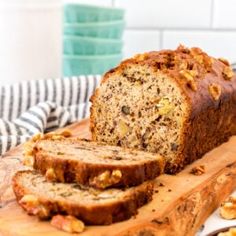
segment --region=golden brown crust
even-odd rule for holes
[[[227,61],[222,59],[218,60],[209,56],[198,48],[193,48],[189,49],[181,46],[174,50],[165,50],[158,52],[151,52],[139,55],[124,61],[117,67],[107,72],[104,76],[101,84],[105,83],[113,75],[121,72],[130,66],[139,65],[146,65],[157,71],[168,75],[173,78],[181,89],[183,96],[185,96],[190,109],[188,116],[185,122],[184,129],[181,133],[184,147],[180,156],[176,156],[175,162],[167,163],[166,168],[166,172],[171,173],[175,173],[189,163],[203,156],[208,151],[226,141],[231,136],[236,134],[236,77],[233,73]],[[93,140],[96,140],[96,124],[95,122],[96,112],[92,105],[91,110],[91,121],[90,125]],[[213,84],[217,84],[217,89],[218,93],[213,96],[209,91],[209,87]],[[92,103],[96,98],[100,91],[98,87],[91,99]]]
[[[130,162],[130,164],[124,163],[122,165],[122,161],[119,165],[113,163],[112,159],[106,163],[92,162],[94,163],[84,161],[79,159],[68,159],[62,157],[67,155],[66,151],[61,155],[56,155],[56,149],[54,153],[53,153],[46,150],[47,142],[54,143],[52,142],[57,142],[57,145],[60,145],[60,142],[65,142],[69,145],[75,141],[79,143],[80,139],[70,139],[59,141],[42,140],[37,143],[34,150],[34,169],[41,172],[41,174],[46,175],[47,179],[54,181],[64,182],[69,183],[74,182],[99,188],[116,187],[120,187],[135,186],[140,184],[145,181],[153,179],[163,173],[165,162],[164,164],[164,159],[159,156],[157,158],[150,160],[145,160],[145,156],[140,164]],[[108,172],[110,175],[108,179],[110,183],[96,183],[97,177]],[[117,171],[121,171],[120,179],[114,178],[113,182],[111,181],[113,176]],[[126,149],[128,155],[132,149]],[[90,141],[87,141],[89,147]]]
[[[149,182],[150,183],[143,184],[128,198],[118,200],[114,202],[105,204],[99,204],[99,203],[95,206],[86,205],[82,205],[78,203],[73,203],[65,200],[63,201],[59,201],[55,199],[49,199],[47,196],[41,197],[38,196],[38,201],[41,207],[44,207],[48,213],[48,218],[50,218],[56,214],[62,214],[71,215],[76,217],[81,220],[87,224],[100,225],[105,225],[124,220],[129,218],[133,215],[137,213],[137,209],[152,199],[153,184]],[[31,171],[18,171],[13,178],[13,188],[17,201],[29,214],[33,214],[23,203],[22,205],[20,201],[25,195],[32,194],[29,188],[26,187],[21,184],[21,177],[26,173],[34,173]],[[34,213],[39,216],[37,211]]]

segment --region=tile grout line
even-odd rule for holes
[[[149,31],[192,31],[196,32],[200,31],[207,32],[205,31],[212,32],[218,32],[229,33],[236,32],[236,28],[193,28],[185,27],[187,28],[179,27],[176,28],[172,27],[128,27],[125,29],[130,30],[134,30],[140,31],[138,30]]]
[[[215,0],[211,0],[211,7],[210,22],[210,28],[213,29],[214,27],[214,19],[215,13],[214,15],[215,11],[214,12],[215,4]]]
[[[159,39],[160,40],[159,45],[160,49],[163,49],[163,35],[164,31],[162,30],[160,30],[160,34]]]
[[[111,0],[111,3],[112,7],[116,7],[115,0]]]

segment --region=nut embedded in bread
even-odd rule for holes
[[[42,173],[50,181],[69,182],[76,182],[81,184],[103,189],[110,187],[115,187],[134,186],[140,184],[145,181],[153,179],[162,173],[164,169],[164,159],[160,155],[136,150],[121,148],[123,147],[110,146],[76,138],[67,138],[69,139],[55,140],[41,140],[37,142],[34,148],[34,168]]]
[[[137,213],[137,209],[152,199],[153,185],[151,182],[146,182],[138,186],[125,189],[114,189],[100,190],[78,184],[59,183],[49,182],[41,175],[33,171],[19,171],[13,178],[13,187],[17,200],[22,207],[30,214],[36,215],[41,219],[50,218],[57,214],[67,214],[78,218],[87,224],[101,225],[110,224],[114,222],[121,221],[129,218],[133,215]],[[46,214],[42,215],[42,208]]]
[[[167,161],[165,172],[174,174],[188,164],[201,157],[210,150],[224,142],[231,136],[236,134],[236,77],[226,60],[213,58],[209,56],[199,48],[186,48],[181,46],[174,50],[166,50],[141,54],[125,61],[105,74],[100,86],[95,92],[91,99],[92,104],[90,124],[93,140],[99,142],[105,142],[109,144],[155,152],[165,157]]]

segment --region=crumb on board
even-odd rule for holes
[[[190,173],[194,175],[199,176],[205,173],[205,166],[203,165],[198,165],[200,166],[193,167],[190,172]]]

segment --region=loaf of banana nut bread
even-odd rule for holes
[[[227,60],[214,58],[209,56],[199,48],[188,48],[180,46],[175,50],[166,50],[141,54],[125,61],[105,74],[100,87],[96,90],[91,99],[92,104],[91,111],[91,128],[93,140],[99,142],[105,142],[109,144],[155,152],[164,156],[167,161],[165,172],[174,174],[188,164],[201,157],[208,151],[225,141],[232,135],[236,134],[236,78]]]
[[[13,178],[13,188],[18,202],[28,214],[37,216],[41,219],[47,219],[57,214],[70,215],[78,218],[87,224],[93,224],[97,225],[110,224],[114,222],[121,221],[129,218],[137,212],[137,209],[152,199],[153,185],[151,182],[145,182],[138,186],[125,189],[115,189],[113,188],[103,191],[75,183],[74,184],[49,182],[41,175],[33,171],[19,171]]]
[[[59,140],[43,139],[36,142],[33,153],[34,159],[34,169],[40,171],[49,180],[69,183],[74,182],[103,189],[109,187],[121,187],[134,186],[155,178],[164,172],[164,159],[158,154],[153,154],[147,152],[100,144],[86,140],[82,140],[78,138],[65,138]]]

